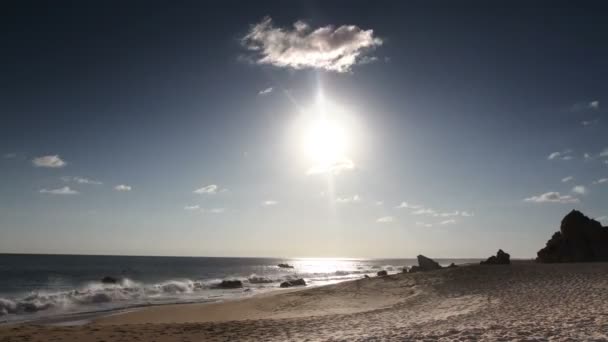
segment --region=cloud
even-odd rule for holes
[[[584,126],[591,126],[597,124],[599,121],[599,119],[595,119],[593,120],[587,120],[581,121],[581,124]]]
[[[270,94],[272,91],[273,93],[273,87],[269,87],[267,88],[262,90],[258,92],[258,95],[262,96]]]
[[[65,177],[61,177],[61,179],[65,182],[73,182],[79,184],[84,184],[99,185],[103,184],[102,182],[82,177],[71,177],[67,176]]]
[[[308,169],[307,174],[309,175],[332,174],[337,175],[344,171],[353,170],[355,166],[352,160],[344,159],[331,164],[323,164],[315,165]]]
[[[457,222],[455,219],[449,219],[447,220],[441,221],[439,224],[443,225],[454,224]]]
[[[186,205],[184,208],[184,210],[192,211],[195,210],[199,210],[200,208],[200,206],[198,205]]]
[[[569,149],[566,149],[566,150],[559,152],[551,152],[547,158],[549,160],[555,160],[559,159],[564,160],[571,160],[573,157],[569,154],[573,151]]]
[[[58,156],[60,155],[48,155],[46,156],[38,157],[33,159],[32,162],[36,167],[60,168],[68,164]]]
[[[122,184],[116,186],[113,188],[117,191],[121,191],[122,192],[127,191],[131,191],[132,189],[132,187],[128,185]]]
[[[558,192],[548,192],[543,194],[530,197],[523,200],[527,202],[542,203],[578,203],[580,200],[569,195],[562,195]]]
[[[572,176],[568,176],[563,178],[562,177],[561,182],[565,183],[573,180],[575,178]]]
[[[571,106],[571,111],[576,112],[578,112],[588,110],[598,110],[600,107],[600,102],[597,100],[591,100],[593,101],[584,102],[580,102],[575,104]]]
[[[203,194],[214,195],[218,193],[219,189],[219,187],[215,184],[211,184],[206,186],[205,186],[194,191],[193,192],[197,194]]]
[[[420,209],[423,207],[420,205],[412,205],[406,202],[402,202],[394,208],[399,209]]]
[[[460,212],[458,211],[455,211],[451,212],[446,212],[437,214],[438,217],[447,217],[460,216]]]
[[[588,108],[595,109],[599,109],[600,104],[598,100],[596,100],[589,102],[588,107]]]
[[[474,215],[474,213],[465,211],[462,211],[461,214],[462,217],[473,217]]]
[[[433,225],[429,223],[421,222],[420,221],[415,223],[417,226],[429,227],[432,227]]]
[[[384,204],[384,202],[382,201],[376,201],[375,204],[377,206],[383,206]]]
[[[362,199],[359,195],[355,195],[351,197],[342,198],[338,198],[334,201],[336,201],[336,203],[340,203],[344,204],[349,203],[357,203],[362,201]]]
[[[598,221],[602,222],[604,221],[608,221],[608,216],[599,216],[601,217],[596,217],[595,220]]]
[[[17,155],[16,153],[7,153],[3,155],[3,158],[6,159],[14,159],[18,156]]]
[[[599,153],[599,157],[608,157],[608,147],[606,148],[601,152]]]
[[[583,157],[585,160],[589,160],[592,159],[591,155],[588,153],[584,153]]]
[[[297,69],[309,68],[340,72],[349,72],[353,65],[359,63],[364,53],[382,45],[382,39],[374,36],[373,30],[363,30],[353,25],[344,25],[337,28],[330,25],[313,29],[306,23],[302,21],[298,21],[293,24],[293,28],[274,28],[271,17],[267,17],[252,27],[246,36],[242,38],[242,43],[248,50],[253,52],[256,63],[261,64],[269,64],[277,67]]]
[[[278,204],[278,202],[274,200],[267,200],[262,202],[262,206],[274,206]]]
[[[391,223],[395,221],[394,217],[390,216],[385,216],[377,219],[376,222],[381,223]]]
[[[588,191],[587,190],[584,185],[577,185],[572,188],[572,192],[579,194],[584,194]]]
[[[72,189],[68,186],[63,187],[55,189],[46,190],[48,189],[41,189],[40,192],[41,193],[57,195],[74,195],[79,194],[79,192]]]
[[[593,184],[601,184],[608,183],[608,178],[600,178],[602,179],[598,179],[598,180],[593,182]]]
[[[215,214],[221,214],[227,211],[226,210],[225,208],[212,208],[210,209],[203,209],[203,211],[208,213]]]

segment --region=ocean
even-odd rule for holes
[[[118,310],[127,310],[145,306],[178,303],[210,302],[249,296],[268,291],[280,291],[280,282],[290,279],[304,278],[308,286],[318,286],[374,275],[381,270],[386,270],[389,274],[401,272],[402,267],[418,264],[415,259],[327,259],[305,258],[290,259],[266,258],[173,257],[131,256],[47,255],[0,254],[0,323],[31,321],[74,321],[81,317],[111,313]],[[242,280],[244,288],[232,289],[216,289],[221,280]],[[435,259],[442,265],[476,262],[479,259]],[[100,279],[107,276],[118,279],[117,284],[103,284]],[[278,263],[287,263],[294,268],[279,268]]]

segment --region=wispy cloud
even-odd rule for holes
[[[600,104],[599,100],[591,100],[593,101],[581,102],[577,103],[573,105],[572,104],[571,111],[575,112],[578,112],[588,110],[597,110],[600,108]]]
[[[385,216],[377,219],[376,222],[381,223],[391,223],[395,221],[394,217],[390,216]]]
[[[272,200],[267,200],[262,202],[262,206],[273,206],[278,205],[278,201]]]
[[[337,175],[345,171],[353,170],[355,167],[353,160],[345,159],[331,164],[323,164],[315,165],[309,168],[307,174],[309,175],[332,174]]]
[[[278,28],[274,26],[270,17],[266,17],[260,23],[253,25],[248,33],[242,40],[243,45],[255,54],[255,59],[258,64],[270,64],[278,67],[298,69],[311,68],[339,72],[346,72],[359,62],[364,53],[383,44],[383,40],[375,36],[373,30],[363,30],[353,25],[345,25],[336,28],[330,25],[313,29],[306,23],[302,21],[298,21],[293,24],[293,28]]]
[[[132,191],[132,187],[128,185],[122,184],[121,184],[114,187],[114,190],[122,192]]]
[[[600,179],[599,179],[593,182],[593,184],[601,184],[608,183],[608,178],[602,178]]]
[[[61,159],[59,155],[46,155],[48,156],[37,157],[32,160],[32,162],[36,167],[59,168],[63,167],[68,164],[63,160]]]
[[[82,184],[99,185],[104,184],[101,182],[96,180],[92,180],[87,178],[81,177],[75,177],[66,176],[60,178],[65,182],[73,182],[78,184]]]
[[[402,202],[394,208],[399,209],[420,209],[423,207],[420,205],[414,205],[410,204],[407,202]]]
[[[258,95],[262,96],[267,95],[273,92],[273,87],[269,87],[267,88],[262,90],[258,92]]]
[[[548,192],[543,194],[534,196],[527,198],[523,200],[527,202],[542,203],[578,203],[580,199],[567,195],[562,195],[558,192]]]
[[[209,209],[203,209],[202,208],[203,212],[214,214],[221,214],[226,212],[226,208],[213,208]]]
[[[224,192],[228,190],[226,189],[220,189],[220,188],[217,184],[211,184],[195,190],[194,189],[193,193],[200,194],[214,195],[218,193],[219,192]]]
[[[74,195],[79,194],[79,192],[70,188],[69,186],[59,188],[55,189],[41,189],[40,192],[41,193],[57,195]]]
[[[416,226],[428,227],[432,227],[433,225],[431,223],[427,223],[418,221],[419,222],[415,222]]]
[[[608,157],[608,147],[605,147],[603,151],[599,153],[599,157]]]
[[[382,201],[376,201],[375,204],[377,206],[383,206],[384,204],[384,202]]]
[[[572,176],[569,176],[562,178],[561,181],[562,182],[564,183],[572,181],[575,178]]]
[[[547,158],[549,160],[570,160],[574,158],[571,156],[572,150],[570,149],[566,149],[566,150],[559,152],[551,152]]]
[[[599,119],[595,119],[593,120],[585,120],[581,121],[581,124],[584,126],[592,126],[598,123],[599,123]]]
[[[472,217],[476,215],[472,212],[462,211],[461,214],[462,217]]]
[[[581,194],[585,194],[587,191],[586,187],[582,185],[577,185],[572,188],[572,192],[574,193]]]
[[[422,209],[418,209],[411,212],[412,215],[434,215],[438,213],[434,210],[429,208],[420,208]]]
[[[454,219],[449,219],[447,220],[442,221],[438,224],[442,225],[455,224],[457,221]]]
[[[13,159],[17,158],[17,154],[15,153],[7,153],[3,155],[3,158],[6,159]]]
[[[192,211],[201,209],[199,205],[186,205],[184,208],[184,210]]]
[[[362,199],[359,195],[355,195],[351,197],[340,198],[336,198],[336,203],[340,203],[344,204],[349,203],[357,203],[362,201]]]

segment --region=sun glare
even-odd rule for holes
[[[347,138],[345,130],[336,122],[331,121],[325,118],[321,118],[311,123],[304,137],[304,148],[307,155],[315,165],[328,166],[338,163],[345,158],[347,146]]]

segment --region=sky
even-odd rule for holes
[[[608,226],[608,39],[607,5],[601,1],[569,2],[379,1],[325,2],[301,1],[285,2],[115,1],[2,2],[0,73],[0,253],[55,253],[143,255],[325,257],[487,257],[501,247],[515,257],[532,258],[558,228],[562,217],[575,208]]]

